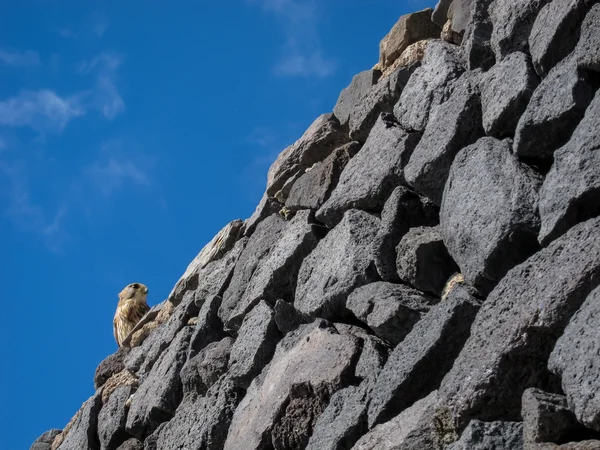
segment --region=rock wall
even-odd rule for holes
[[[251,219],[229,223],[192,262],[166,301],[153,308],[135,328],[122,348],[99,365],[94,381],[96,392],[63,430],[50,430],[32,445],[33,450],[360,449],[600,449],[600,92],[600,3],[590,0],[441,0],[435,11],[425,10],[401,18],[382,42],[376,68],[359,73],[341,93],[332,113],[320,115],[299,140],[282,152],[269,171],[266,192]]]

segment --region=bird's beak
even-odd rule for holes
[[[148,293],[148,289],[149,288],[145,287],[144,292],[144,294],[147,294]]]

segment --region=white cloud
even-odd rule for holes
[[[122,60],[120,56],[111,52],[105,52],[90,61],[83,61],[78,66],[78,71],[83,74],[96,73],[96,86],[92,93],[92,102],[95,108],[101,111],[106,118],[112,119],[125,110],[125,104],[115,84],[115,80],[117,72]]]
[[[337,67],[337,63],[325,55],[321,43],[318,27],[320,16],[317,4],[314,0],[249,0],[253,3],[260,3],[263,9],[275,15],[280,22],[284,33],[284,44],[282,45],[280,58],[273,68],[275,74],[281,76],[296,76],[324,78],[333,75]]]
[[[30,50],[22,51],[11,51],[4,49],[0,49],[0,61],[7,65],[12,66],[36,66],[40,64],[40,59],[38,53]]]
[[[110,26],[110,22],[108,16],[105,12],[97,12],[92,13],[91,24],[92,22],[92,29],[94,33],[97,37],[102,37],[103,35]]]
[[[60,131],[74,118],[83,115],[85,111],[78,97],[63,98],[51,90],[44,89],[36,91],[24,91],[19,94],[4,101],[0,101],[0,125],[15,127],[28,126],[39,132],[50,131]]]

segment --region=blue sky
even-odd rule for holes
[[[148,284],[150,305],[162,301],[198,251],[231,219],[250,217],[264,190],[267,169],[280,151],[299,137],[319,114],[331,111],[339,93],[356,73],[377,63],[379,42],[400,15],[434,5],[436,1],[360,0],[255,0],[158,2],[36,1],[5,2],[0,17],[0,229],[2,324],[0,331],[0,428],[6,450],[26,449],[39,434],[52,427],[62,428],[93,391],[93,374],[98,363],[117,349],[111,332],[118,291],[133,281]]]

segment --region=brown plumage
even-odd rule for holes
[[[118,345],[120,347],[125,339],[131,331],[148,310],[150,309],[146,302],[148,289],[145,285],[138,283],[132,283],[125,287],[119,294],[119,300],[116,312],[113,321],[114,335]]]

